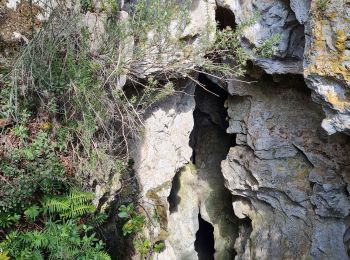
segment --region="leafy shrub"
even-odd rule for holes
[[[269,58],[273,56],[275,52],[274,46],[275,47],[281,40],[281,35],[279,34],[275,34],[267,40],[263,42],[260,46],[257,46],[254,50],[257,56],[263,58]]]
[[[119,211],[118,215],[120,219],[127,221],[122,226],[123,235],[125,236],[133,234],[134,236],[133,243],[135,248],[142,258],[147,254],[151,255],[153,253],[159,253],[164,250],[165,246],[164,242],[160,241],[152,242],[145,238],[142,233],[143,228],[147,223],[145,218],[139,213],[135,207],[134,202],[127,205],[122,205],[119,207]]]
[[[2,187],[0,191],[0,212],[21,212],[24,208],[29,207],[32,201],[34,196],[43,196],[47,194],[59,194],[67,189],[70,185],[70,180],[68,180],[63,167],[58,156],[56,149],[56,144],[50,142],[48,134],[42,131],[37,132],[35,135],[29,136],[29,130],[22,125],[14,128],[13,134],[19,138],[19,142],[15,143],[11,146],[4,149],[0,164],[1,179]]]
[[[127,222],[123,225],[122,229],[124,237],[125,236],[129,234],[136,233],[141,231],[145,223],[145,218],[137,213],[135,210],[134,204],[130,203],[128,206],[122,205],[119,209],[119,211],[118,216],[123,219],[127,219]]]
[[[158,253],[162,252],[165,248],[165,243],[161,241],[157,243],[156,243],[153,248],[153,250],[157,253]]]

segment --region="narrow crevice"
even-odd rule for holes
[[[198,254],[198,259],[201,260],[214,260],[215,246],[214,236],[213,231],[214,233],[214,227],[209,223],[202,219],[201,215],[199,213],[198,218],[199,224],[199,228],[196,234],[195,249]]]
[[[224,104],[228,98],[227,91],[214,83],[204,74],[198,75],[198,81],[205,86],[205,89],[198,85],[195,90],[194,96],[196,105],[193,113],[194,121],[194,126],[190,136],[190,145],[193,151],[190,165],[191,171],[180,170],[175,176],[172,182],[172,187],[168,198],[169,208],[169,212],[173,219],[180,219],[182,214],[187,214],[189,207],[193,206],[193,212],[200,212],[198,218],[199,226],[194,243],[194,247],[200,260],[213,259],[225,259],[230,260],[234,259],[237,254],[235,247],[235,241],[239,238],[243,246],[248,243],[250,234],[252,230],[250,219],[240,219],[235,215],[232,204],[233,200],[232,194],[225,186],[225,180],[221,170],[221,162],[226,159],[228,153],[231,147],[235,146],[236,135],[227,133],[226,131],[229,125],[227,120],[228,114]],[[172,238],[173,243],[182,237],[176,237],[176,239]],[[187,194],[191,194],[189,198]]]
[[[220,212],[207,212],[206,219],[212,224],[216,224],[218,228],[218,233],[220,237],[215,237],[215,242],[220,243],[224,240],[231,240],[231,244],[226,244],[223,250],[215,252],[215,257],[223,257],[226,259],[234,259],[236,252],[234,249],[234,241],[238,234],[238,219],[235,215],[232,206],[232,196],[225,186],[225,181],[221,171],[221,161],[225,159],[231,147],[236,145],[236,135],[227,133],[228,123],[227,119],[228,115],[224,104],[228,97],[228,94],[226,90],[215,84],[204,75],[200,74],[197,80],[207,88],[205,89],[199,86],[196,87],[195,96],[196,107],[193,114],[194,118],[194,127],[190,137],[190,145],[193,149],[192,162],[195,165],[198,172],[198,181],[207,183],[209,187],[215,191],[212,196],[208,196],[203,202],[207,209],[211,208],[215,205],[220,204]],[[207,236],[200,231],[203,225],[203,220],[199,216],[199,230],[197,233],[195,246],[198,253],[199,259],[213,259],[214,252],[210,248],[210,254],[203,255],[198,244],[201,244],[201,236]],[[211,244],[205,247],[212,248]]]
[[[169,204],[169,210],[170,214],[177,212],[179,203],[181,202],[181,198],[178,194],[179,191],[181,186],[180,181],[181,172],[178,172],[173,179],[172,183],[172,187],[170,193],[170,194],[167,199]]]

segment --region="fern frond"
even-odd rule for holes
[[[96,208],[94,205],[90,204],[81,204],[79,205],[71,205],[71,207],[67,211],[60,213],[60,216],[63,218],[73,218],[81,216],[88,213],[92,213],[95,212]]]
[[[94,215],[92,216],[88,219],[87,224],[88,225],[95,227],[99,227],[100,226],[105,222],[108,217],[107,214],[103,213],[98,213],[100,214]]]
[[[45,198],[43,203],[44,211],[48,211],[50,213],[57,213],[59,214],[64,212],[68,210],[70,205],[69,206],[69,201],[63,198],[59,197],[48,197],[46,198]]]
[[[99,252],[97,256],[97,259],[102,260],[111,260],[111,257],[105,252]]]
[[[95,212],[96,208],[91,202],[94,198],[94,194],[89,192],[80,192],[74,191],[69,194],[65,196],[49,197],[45,199],[43,205],[44,209],[50,213],[57,213],[60,217],[65,219],[78,217],[88,213],[92,213]]]
[[[95,197],[94,193],[88,192],[82,192],[72,191],[69,195],[70,201],[72,201],[74,203],[85,203],[89,201],[92,201]]]

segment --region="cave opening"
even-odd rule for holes
[[[170,193],[168,197],[169,207],[169,223],[170,243],[174,245],[175,254],[181,259],[194,259],[196,254],[201,259],[222,259],[233,260],[237,254],[235,247],[236,240],[246,228],[242,229],[242,221],[235,215],[232,204],[233,200],[232,193],[225,187],[225,180],[221,168],[221,162],[225,160],[230,148],[236,145],[236,135],[227,133],[227,129],[229,125],[227,109],[224,104],[229,97],[226,89],[205,74],[198,74],[198,81],[201,84],[196,86],[194,91],[195,107],[193,114],[194,124],[190,137],[190,146],[193,152],[191,162],[180,170],[173,179]],[[178,222],[186,218],[181,228],[177,228]],[[199,224],[198,230],[192,229]],[[188,236],[189,232],[194,235]]]
[[[221,163],[226,157],[231,147],[236,146],[236,134],[227,134],[228,122],[228,115],[225,103],[228,98],[228,92],[222,87],[214,82],[204,74],[200,74],[197,79],[204,87],[197,85],[195,91],[195,99],[196,107],[193,114],[194,118],[194,126],[190,138],[190,145],[193,149],[192,162],[196,166],[198,177],[198,182],[207,193],[203,197],[201,194],[200,202],[199,229],[196,235],[195,246],[199,259],[214,259],[214,253],[216,258],[221,259],[234,259],[236,252],[234,248],[234,241],[238,235],[239,227],[239,221],[233,210],[232,203],[232,196],[229,190],[225,186],[225,180],[221,170]],[[215,231],[213,236],[213,226],[215,226]],[[214,250],[214,243],[217,250]],[[202,220],[205,216],[206,221]]]
[[[195,247],[195,249],[198,255],[198,259],[201,260],[214,260],[215,247],[214,246],[215,243],[214,238],[214,227],[208,222],[202,219],[201,215],[199,213],[198,218],[199,224],[199,228],[196,234]]]
[[[228,97],[227,91],[218,85],[214,83],[204,74],[199,74],[198,78],[198,82],[205,86],[205,90],[203,87],[197,85],[195,91],[195,99],[196,107],[193,114],[194,118],[194,126],[190,138],[190,145],[193,150],[193,152],[191,160],[193,164],[203,161],[203,152],[207,145],[203,140],[212,138],[218,136],[218,141],[214,150],[218,153],[218,157],[215,163],[221,164],[221,160],[224,160],[230,148],[236,145],[236,134],[227,134],[228,123],[227,119],[228,117],[227,110],[225,107],[225,102]],[[210,156],[211,152],[207,152],[204,154]]]
[[[236,27],[235,16],[233,12],[228,8],[227,8],[221,6],[217,6],[215,12],[215,18],[219,30],[223,30],[230,26],[231,29],[235,29]]]

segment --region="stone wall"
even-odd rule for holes
[[[255,84],[232,84],[228,87],[231,96],[227,102],[230,123],[229,132],[237,134],[237,145],[231,148],[226,160],[222,164],[222,171],[232,194],[237,196],[233,203],[236,215],[251,219],[253,229],[246,247],[239,252],[238,259],[254,258],[265,259],[302,259],[306,257],[317,259],[347,259],[343,238],[348,227],[345,222],[350,210],[349,189],[349,178],[350,140],[348,136],[341,134],[330,136],[320,127],[322,116],[321,108],[312,102],[309,92],[302,78],[289,76],[275,83],[270,76]]]

